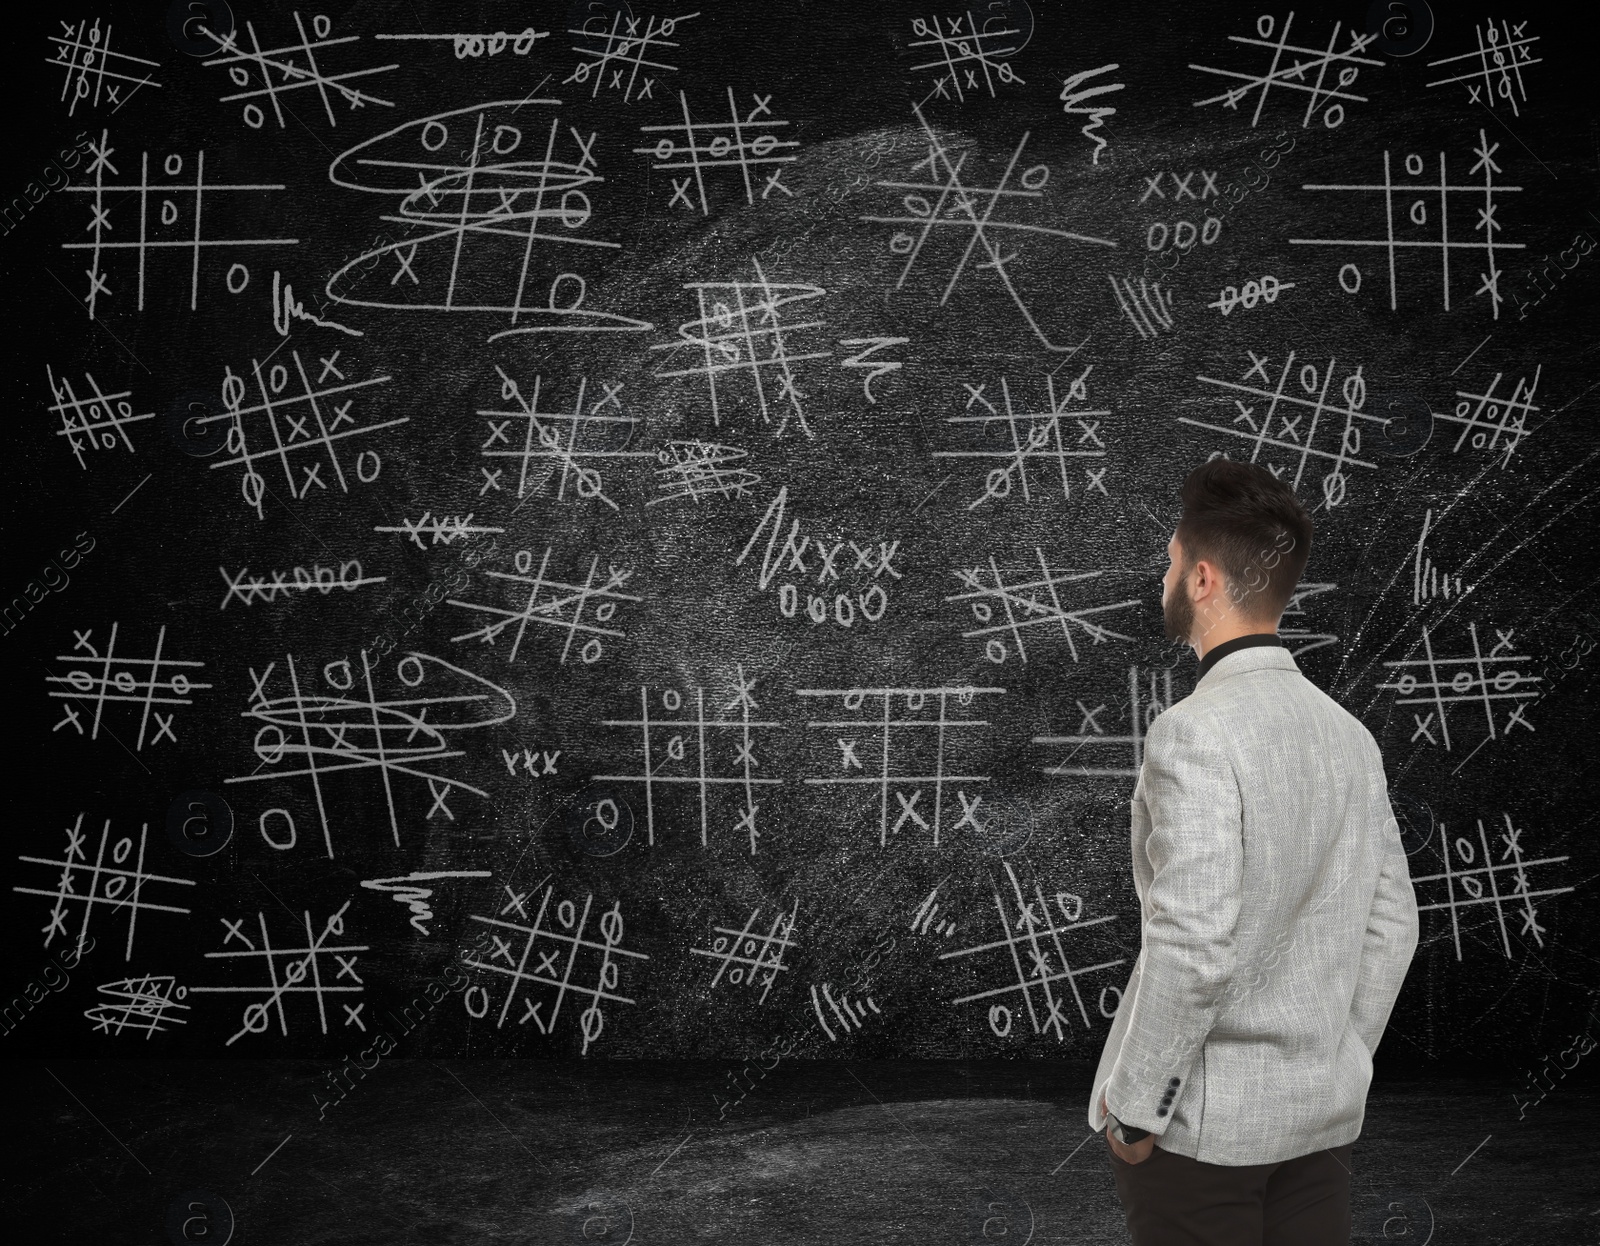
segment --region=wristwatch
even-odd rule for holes
[[[1150,1136],[1150,1131],[1134,1126],[1125,1124],[1108,1112],[1107,1117],[1110,1122],[1110,1130],[1111,1136],[1124,1146],[1131,1146]]]

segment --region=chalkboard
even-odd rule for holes
[[[1422,942],[1382,1050],[1386,1064],[1521,1066],[1586,1025],[1594,994],[1592,727],[1597,395],[1595,104],[1574,9],[1407,5],[974,5],[370,3],[329,7],[203,2],[33,12],[10,52],[16,97],[0,258],[10,295],[4,624],[13,758],[5,1039],[14,1055],[340,1058],[344,1056],[1094,1058],[1139,949],[1127,804],[1152,719],[1193,688],[1196,656],[1162,637],[1160,589],[1184,474],[1217,454],[1265,465],[1296,489],[1316,523],[1311,563],[1279,629],[1300,667],[1379,739],[1422,911]]]

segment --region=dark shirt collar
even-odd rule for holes
[[[1209,650],[1199,664],[1196,676],[1197,683],[1222,658],[1233,652],[1250,647],[1266,645],[1284,647],[1284,641],[1274,632],[1245,634],[1222,643]]]

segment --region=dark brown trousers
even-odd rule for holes
[[[1240,1166],[1213,1165],[1155,1147],[1147,1161],[1134,1165],[1119,1159],[1106,1145],[1133,1246],[1349,1246],[1351,1231],[1350,1172],[1353,1143],[1271,1164]]]

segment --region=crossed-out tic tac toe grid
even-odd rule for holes
[[[1497,372],[1482,394],[1463,390],[1456,391],[1457,402],[1451,411],[1432,413],[1433,419],[1461,425],[1461,432],[1451,452],[1458,453],[1470,438],[1473,448],[1486,450],[1500,457],[1500,468],[1507,466],[1515,449],[1528,434],[1526,426],[1529,416],[1542,410],[1532,402],[1543,370],[1539,364],[1531,381],[1525,376],[1519,376],[1508,397],[1497,393],[1505,373]]]
[[[642,332],[655,328],[651,322],[585,306],[588,282],[580,272],[540,273],[536,260],[552,259],[555,251],[620,250],[622,243],[588,236],[584,231],[593,219],[591,188],[603,183],[594,151],[598,133],[584,134],[552,114],[541,157],[537,138],[525,144],[525,131],[538,122],[539,110],[560,108],[561,100],[529,97],[485,103],[419,117],[376,135],[339,154],[329,169],[330,181],[349,190],[393,196],[398,202],[398,220],[415,232],[357,255],[328,279],[325,293],[337,304],[421,313],[508,313],[511,326],[487,335],[488,342],[530,334]],[[359,291],[355,288],[374,264],[394,263],[386,286]]]
[[[489,617],[491,621],[450,638],[453,643],[475,640],[492,646],[507,629],[516,628],[507,660],[515,662],[530,623],[566,633],[558,660],[564,665],[578,636],[585,637],[577,655],[584,664],[592,664],[604,656],[604,640],[626,636],[619,628],[608,626],[622,602],[639,603],[643,598],[619,591],[634,575],[633,569],[609,566],[605,577],[598,576],[599,554],[592,555],[583,583],[562,581],[549,575],[552,550],[547,545],[535,570],[530,549],[516,552],[511,572],[488,570],[487,575],[510,585],[527,586],[527,599],[519,609],[447,597],[446,604]]]
[[[783,961],[784,953],[793,946],[798,898],[787,914],[777,911],[764,935],[755,928],[760,906],[753,909],[741,928],[717,926],[713,929],[718,936],[709,948],[694,947],[689,951],[717,962],[717,970],[707,989],[713,989],[726,978],[734,986],[743,985],[752,991],[758,982],[763,987],[758,1003],[764,1003],[780,972],[787,972],[790,967]]]
[[[663,61],[649,59],[681,45],[672,38],[678,26],[699,16],[699,11],[661,19],[652,14],[642,18],[626,15],[620,8],[614,13],[610,28],[590,29],[588,20],[582,28],[568,29],[567,33],[588,41],[588,46],[573,45],[571,49],[583,58],[562,84],[593,82],[591,98],[597,97],[603,84],[609,90],[621,90],[624,103],[652,98],[656,78],[642,71],[676,72],[678,67]]]
[[[330,484],[322,478],[322,468],[329,465],[333,482],[342,493],[349,493],[351,480],[368,485],[377,480],[382,468],[381,454],[366,445],[345,461],[338,456],[341,446],[348,456],[352,441],[410,421],[405,416],[361,424],[351,410],[357,393],[392,380],[388,374],[350,382],[340,365],[341,350],[319,359],[318,380],[313,382],[297,349],[291,349],[292,375],[288,363],[269,363],[264,373],[261,360],[252,358],[250,368],[260,400],[246,405],[250,395],[245,381],[226,366],[222,388],[224,412],[195,418],[195,425],[222,424],[226,429],[226,453],[210,466],[214,471],[242,466],[241,491],[245,504],[264,520],[268,484],[256,464],[277,465],[291,497],[303,501],[314,487],[327,492]]]
[[[1050,177],[1050,167],[1041,163],[1016,172],[1031,133],[1025,131],[995,186],[974,186],[962,178],[969,152],[954,155],[928,121],[920,106],[913,102],[912,108],[921,126],[928,155],[911,167],[913,175],[926,168],[928,182],[875,181],[877,187],[902,193],[901,205],[906,214],[892,217],[862,215],[859,219],[873,223],[908,226],[891,236],[889,250],[907,258],[894,287],[902,289],[936,228],[966,241],[939,300],[941,305],[947,304],[980,248],[986,258],[977,265],[996,274],[1029,328],[1048,351],[1073,352],[1077,347],[1053,343],[1040,325],[1006,269],[1018,256],[1003,254],[1002,231],[1054,237],[1094,245],[1117,247],[1116,241],[1048,226],[1003,219],[1002,205],[1008,209],[1026,201],[1041,199]]]
[[[1242,85],[1228,89],[1221,94],[1193,102],[1196,108],[1219,102],[1226,108],[1235,110],[1253,91],[1260,90],[1251,122],[1252,129],[1258,124],[1269,93],[1275,87],[1310,95],[1301,124],[1305,128],[1321,106],[1323,126],[1332,130],[1344,122],[1344,102],[1365,103],[1368,98],[1348,90],[1360,75],[1361,67],[1382,68],[1384,61],[1357,55],[1378,37],[1349,30],[1350,45],[1344,52],[1336,50],[1342,22],[1335,22],[1326,50],[1289,44],[1288,39],[1295,14],[1291,11],[1284,19],[1276,43],[1271,37],[1279,28],[1276,18],[1266,13],[1257,18],[1257,38],[1229,35],[1230,42],[1272,50],[1272,59],[1265,74],[1251,74],[1190,63],[1189,68],[1221,77],[1242,80]],[[1335,82],[1324,85],[1329,67],[1339,66]],[[1315,83],[1306,82],[1306,73],[1316,70]]]
[[[1238,412],[1230,422],[1218,424],[1179,415],[1177,421],[1250,443],[1250,462],[1257,462],[1265,452],[1279,451],[1296,463],[1290,486],[1297,491],[1312,460],[1328,468],[1319,481],[1328,506],[1338,506],[1345,499],[1349,466],[1376,470],[1377,462],[1360,456],[1367,433],[1381,434],[1389,419],[1363,411],[1368,393],[1361,366],[1347,367],[1339,391],[1344,406],[1327,402],[1336,372],[1336,359],[1331,357],[1323,368],[1305,361],[1296,369],[1297,352],[1288,352],[1275,384],[1268,374],[1269,356],[1246,350],[1252,364],[1237,382],[1197,374],[1196,380],[1240,396],[1233,399]],[[1319,432],[1335,443],[1331,449],[1316,444]],[[1285,471],[1269,460],[1266,465],[1279,477]],[[1257,416],[1257,408],[1265,400],[1265,412]],[[1250,384],[1259,374],[1262,386]]]
[[[276,660],[259,673],[249,667],[253,690],[242,716],[258,724],[252,746],[260,763],[248,774],[226,778],[228,784],[310,779],[327,857],[335,856],[329,808],[335,777],[371,770],[380,774],[394,845],[401,843],[394,788],[408,779],[425,783],[432,800],[426,819],[456,820],[447,802],[454,788],[487,798],[485,791],[435,768],[436,763],[465,755],[465,750],[452,747],[454,733],[496,726],[513,718],[517,705],[508,692],[490,681],[436,657],[413,651],[399,659],[393,673],[405,690],[378,696],[373,663],[365,649],[358,654],[365,695],[357,688],[355,670],[347,658],[325,664],[322,691],[302,677],[292,653],[285,654],[286,694],[275,679]],[[272,808],[261,814],[262,835],[281,852],[295,847],[298,836],[292,811]]]
[[[170,975],[146,975],[101,984],[97,989],[103,1000],[82,1014],[93,1023],[94,1032],[116,1037],[126,1033],[141,1034],[147,1039],[188,1022],[181,1014],[190,1011],[192,1006],[182,1002],[189,990]]]
[[[1074,662],[1080,660],[1074,626],[1096,645],[1112,638],[1131,642],[1132,636],[1118,633],[1095,621],[1093,615],[1139,607],[1140,599],[1073,608],[1060,599],[1062,586],[1103,577],[1104,571],[1071,572],[1048,567],[1042,548],[1035,546],[1039,578],[1022,578],[1032,573],[1000,566],[991,555],[987,565],[955,570],[966,591],[946,596],[945,602],[967,602],[978,627],[962,632],[963,638],[985,638],[985,658],[1001,664],[1014,654],[1024,663],[1028,662],[1023,630],[1042,626],[1051,634],[1058,628]],[[1016,576],[1008,584],[1006,574]]]
[[[1447,71],[1447,75],[1424,84],[1429,88],[1460,83],[1466,84],[1469,102],[1481,104],[1492,109],[1501,101],[1510,105],[1514,116],[1520,116],[1519,101],[1524,102],[1528,99],[1522,69],[1543,62],[1534,56],[1532,46],[1540,37],[1523,35],[1527,22],[1519,22],[1515,28],[1502,18],[1499,28],[1491,19],[1473,26],[1478,45],[1475,51],[1428,62],[1428,68],[1451,65],[1465,72]],[[1477,60],[1477,68],[1467,68],[1459,63]]]
[[[968,394],[963,415],[947,417],[948,424],[970,426],[987,435],[994,428],[1009,445],[998,449],[934,450],[933,458],[1001,460],[986,475],[983,491],[966,507],[970,511],[988,501],[1019,493],[1024,503],[1034,502],[1034,486],[1027,469],[1036,460],[1047,480],[1052,464],[1059,476],[1062,500],[1070,499],[1069,461],[1076,459],[1103,459],[1108,451],[1100,434],[1100,421],[1112,414],[1109,410],[1068,405],[1087,402],[1087,379],[1094,366],[1089,364],[1067,387],[1058,399],[1053,372],[1045,375],[1046,406],[1040,411],[1013,400],[1009,377],[1001,376],[998,408],[987,394],[988,384],[962,383]],[[1103,481],[1106,468],[1096,470],[1085,464],[1086,495],[1097,491],[1107,496]]]
[[[667,441],[657,453],[657,490],[662,495],[645,501],[646,508],[681,499],[689,499],[698,504],[703,497],[745,497],[749,489],[762,480],[761,475],[747,467],[735,465],[750,453],[737,446],[697,439],[674,439]]]
[[[104,99],[114,114],[144,86],[161,87],[145,69],[160,69],[159,62],[111,50],[112,27],[109,21],[102,32],[100,20],[97,16],[91,25],[87,18],[75,24],[61,21],[62,35],[49,37],[49,43],[57,45],[55,55],[46,62],[64,71],[61,100],[71,100],[68,116],[74,116],[79,102],[96,109]]]
[[[297,90],[315,89],[330,126],[338,126],[332,103],[334,96],[342,98],[352,110],[371,104],[391,108],[393,103],[348,85],[351,80],[398,69],[398,63],[337,73],[325,73],[316,58],[333,47],[360,42],[360,35],[331,37],[332,23],[326,15],[315,15],[310,35],[299,11],[293,13],[300,42],[262,49],[252,21],[244,22],[250,48],[242,47],[237,30],[224,36],[204,29],[219,45],[224,54],[202,62],[206,66],[227,66],[232,83],[246,89],[220,98],[222,104],[246,100],[241,117],[251,129],[261,130],[266,116],[256,100],[267,98],[280,129],[285,128],[284,103],[279,98]],[[252,69],[259,75],[261,87],[252,87]]]
[[[787,151],[800,145],[797,141],[782,139],[771,131],[791,123],[771,116],[770,95],[754,97],[754,106],[742,116],[732,88],[727,89],[729,120],[725,122],[694,121],[685,92],[679,91],[683,122],[639,127],[644,134],[659,133],[663,136],[650,146],[633,148],[635,153],[652,156],[655,171],[691,170],[689,177],[672,177],[674,192],[668,207],[681,203],[692,210],[689,189],[695,187],[702,215],[710,214],[704,175],[707,169],[736,168],[740,171],[748,206],[757,202],[751,174],[772,165],[759,194],[764,201],[775,190],[792,199],[793,193],[781,180],[783,166],[798,159]]]
[[[1497,739],[1519,726],[1531,732],[1534,728],[1523,715],[1526,703],[1538,699],[1543,676],[1524,674],[1517,664],[1532,662],[1532,655],[1514,652],[1514,629],[1496,629],[1496,643],[1485,653],[1474,622],[1468,625],[1472,652],[1456,656],[1437,654],[1429,627],[1420,628],[1421,656],[1382,663],[1396,672],[1392,682],[1378,683],[1377,688],[1397,692],[1394,704],[1432,706],[1426,713],[1413,712],[1414,730],[1409,742],[1424,740],[1452,752],[1452,739],[1448,711],[1451,706],[1471,703],[1482,707],[1487,740]],[[1495,714],[1498,702],[1510,702],[1510,711],[1504,723],[1497,726]]]
[[[781,438],[792,418],[809,439],[816,436],[806,419],[794,364],[829,357],[833,352],[796,349],[790,339],[804,332],[819,329],[827,322],[784,311],[790,304],[804,304],[826,295],[824,288],[804,282],[784,283],[770,281],[757,258],[751,258],[757,281],[701,282],[686,283],[683,288],[695,290],[700,316],[678,325],[676,340],[652,344],[650,350],[678,351],[687,348],[700,350],[703,361],[679,368],[659,367],[653,375],[663,378],[703,376],[708,386],[713,424],[721,427],[724,396],[719,394],[718,377],[746,373],[753,387],[763,424],[771,423],[774,406],[782,411],[776,432]],[[768,394],[775,382],[776,394]]]
[[[566,501],[569,481],[578,498],[597,498],[614,511],[621,511],[617,502],[606,494],[599,466],[607,460],[653,458],[654,451],[625,449],[639,418],[624,412],[619,395],[624,385],[600,382],[600,396],[590,398],[588,376],[580,377],[577,394],[570,412],[541,406],[542,376],[535,374],[531,398],[524,397],[518,384],[498,363],[495,368],[501,379],[500,397],[512,408],[481,409],[475,412],[489,424],[489,436],[479,449],[481,457],[519,460],[517,496],[520,500],[529,489],[529,468],[542,459],[560,467],[556,501]],[[500,490],[499,472],[481,468],[485,481],[478,495]],[[521,436],[514,439],[507,429],[521,420]],[[624,440],[621,447],[606,444],[619,436]]]
[[[157,706],[186,707],[192,705],[192,692],[211,688],[211,684],[191,679],[187,671],[204,668],[204,662],[163,657],[167,628],[161,624],[150,658],[117,655],[119,623],[113,622],[103,653],[95,646],[93,628],[80,632],[74,629],[75,644],[72,653],[56,655],[56,660],[72,667],[63,674],[46,676],[50,698],[64,700],[65,716],[53,726],[53,732],[70,727],[80,736],[85,735],[79,713],[72,703],[85,708],[93,704],[93,720],[87,738],[98,740],[108,704],[120,703],[140,706],[139,729],[133,751],[142,751],[147,741],[153,746],[165,739],[178,742],[173,725],[177,710],[164,714]]]
[[[321,1034],[328,1034],[328,997],[363,993],[364,983],[355,967],[359,954],[370,949],[365,945],[348,945],[329,942],[345,935],[344,914],[352,902],[348,900],[324,921],[321,931],[314,931],[310,911],[302,912],[305,946],[274,946],[264,913],[257,911],[260,947],[243,931],[244,921],[221,919],[227,930],[222,951],[205,953],[207,960],[241,960],[260,964],[268,976],[265,985],[190,986],[189,993],[241,994],[262,996],[244,1007],[241,1026],[224,1044],[229,1047],[248,1034],[263,1034],[270,1028],[272,1015],[277,1018],[280,1035],[288,1038],[289,1026],[284,997],[296,994],[314,995]],[[345,1016],[343,1025],[366,1030],[360,1016],[365,1002],[341,1003]],[[230,950],[228,945],[237,939],[245,950]]]
[[[989,20],[980,29],[970,10],[961,16],[946,19],[942,27],[938,15],[912,20],[912,29],[917,38],[910,42],[909,47],[934,49],[933,59],[909,67],[910,71],[938,70],[932,95],[948,99],[953,89],[956,100],[965,102],[965,89],[979,89],[978,74],[982,73],[982,85],[992,99],[995,95],[995,82],[1023,84],[1025,80],[1019,76],[1006,58],[1021,50],[1016,38],[1023,33],[1000,18],[998,29],[988,30]]]

